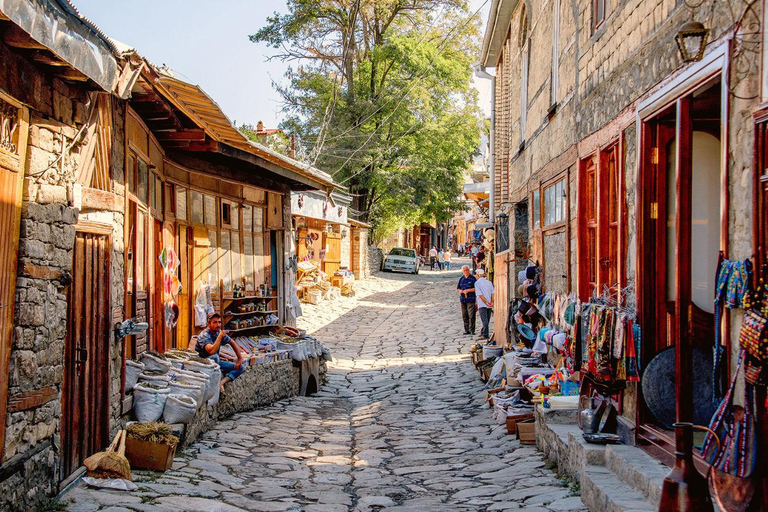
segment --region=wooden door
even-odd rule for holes
[[[27,111],[18,105],[6,102],[6,97],[0,93],[0,230],[5,238],[0,245],[0,463],[4,458],[5,430],[7,411],[10,361],[12,341],[14,314],[21,206],[22,186],[28,129]]]
[[[338,233],[326,233],[324,235],[325,259],[323,266],[323,271],[329,276],[333,275],[334,272],[340,269],[341,263],[341,235]]]
[[[109,293],[110,239],[106,229],[102,231],[80,231],[76,233],[73,261],[73,280],[68,289],[68,315],[63,388],[62,395],[62,451],[60,479],[64,479],[79,467],[83,459],[105,447],[108,443],[109,423],[109,358],[110,298]]]

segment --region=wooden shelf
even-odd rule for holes
[[[223,316],[245,316],[257,314],[266,314],[275,313],[278,311],[276,310],[268,310],[264,311],[254,311],[238,313],[230,312],[224,312]]]
[[[246,296],[242,297],[225,297],[221,300],[230,301],[253,300],[256,299],[275,299],[278,297],[274,296]]]
[[[244,328],[228,330],[229,334],[231,335],[237,333],[239,333],[256,329],[259,329],[275,327],[279,327],[279,324],[271,324],[267,325],[253,326]]]

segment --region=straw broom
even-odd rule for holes
[[[125,456],[125,442],[126,434],[125,430],[121,430],[116,439],[104,453],[102,457],[98,459],[95,466],[92,470],[89,467],[88,476],[99,478],[123,478],[131,481],[130,463]]]
[[[87,468],[88,471],[93,471],[97,468],[99,463],[109,451],[114,451],[121,437],[121,431],[119,431],[106,450],[98,452],[88,457],[83,461],[83,465]]]

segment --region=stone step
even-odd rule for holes
[[[590,512],[658,512],[658,505],[649,503],[641,492],[632,488],[617,478],[608,468],[600,466],[588,466],[583,469],[580,485],[582,501]]]
[[[643,451],[635,447],[624,445],[610,445],[606,446],[605,465],[619,480],[642,493],[646,500],[652,503],[659,504],[661,497],[661,490],[663,479],[670,473],[670,468],[662,464]]]

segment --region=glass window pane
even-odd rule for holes
[[[219,276],[223,283],[223,291],[232,291],[231,263],[230,258],[230,233],[227,231],[222,231],[220,236],[221,238],[221,250],[219,253]]]
[[[555,188],[555,222],[559,222],[563,220],[563,206],[562,181],[556,184],[554,188]]]
[[[231,221],[232,229],[234,230],[238,230],[239,228],[239,205],[232,203],[231,216]]]
[[[128,156],[128,161],[126,171],[126,184],[129,192],[135,195],[136,194],[135,179],[135,172],[136,160],[135,156],[130,152]]]
[[[242,285],[242,251],[240,241],[240,234],[237,232],[232,232],[230,241],[231,245],[232,282],[233,284]]]
[[[255,289],[255,283],[253,271],[254,270],[253,251],[253,236],[248,233],[243,233],[243,258],[244,276],[246,284],[246,289],[251,291]]]
[[[532,211],[533,224],[534,228],[540,228],[540,194],[538,189],[533,192],[533,204]]]
[[[138,193],[137,193],[139,200],[147,204],[148,200],[148,168],[147,163],[140,159],[138,161],[138,171],[137,182]]]
[[[253,233],[263,233],[263,208],[254,207],[253,212]]]
[[[191,222],[199,224],[204,224],[204,211],[203,196],[200,192],[194,191],[190,191],[190,210]]]
[[[255,281],[257,285],[264,283],[264,236],[256,234],[254,236],[254,267]]]
[[[213,230],[208,230],[209,243],[208,252],[209,282],[212,293],[218,293],[219,289],[218,251],[217,231]]]
[[[252,232],[253,228],[253,208],[247,204],[242,207],[243,213],[243,231],[248,233]]]
[[[176,190],[176,210],[175,214],[177,219],[182,220],[187,220],[187,191],[185,188],[177,187]]]
[[[139,211],[137,215],[136,230],[136,253],[135,257],[136,261],[136,290],[145,290],[145,277],[144,273],[145,255],[145,227],[146,217],[144,212]]]
[[[155,183],[155,204],[154,208],[158,211],[158,213],[162,215],[163,211],[163,192],[164,186],[162,180],[156,175],[154,175]]]
[[[216,220],[217,216],[216,211],[216,197],[209,195],[204,195],[205,209],[205,224],[211,226],[216,226]]]

